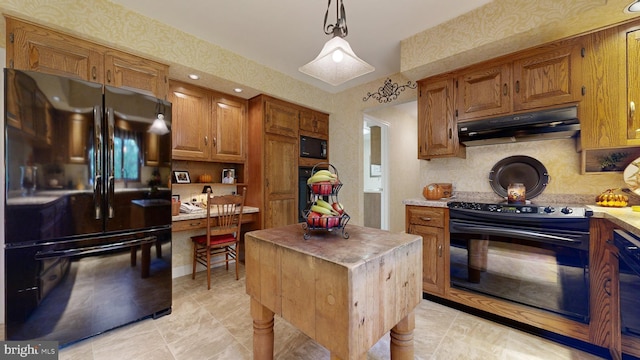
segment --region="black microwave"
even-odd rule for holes
[[[327,141],[323,139],[315,138],[304,136],[300,136],[300,157],[308,158],[323,159],[327,159]]]

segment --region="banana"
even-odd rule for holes
[[[321,170],[320,170],[315,173],[314,176],[317,175],[325,175],[329,176],[333,178],[337,178],[337,175],[333,173],[332,173],[328,170],[323,170],[325,169]]]
[[[334,179],[330,176],[320,174],[322,175],[314,175],[307,180],[307,184],[310,184],[325,181],[329,181],[332,179]]]
[[[317,199],[315,204],[321,206],[330,210],[331,211],[333,211],[333,207],[326,201],[322,199]]]
[[[330,210],[324,207],[317,205],[312,205],[310,210],[324,215],[331,215],[332,213]]]

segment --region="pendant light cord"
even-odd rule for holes
[[[348,30],[346,20],[346,13],[343,2],[342,0],[336,0],[336,24],[331,24],[327,25],[327,22],[332,0],[328,0],[328,4],[324,19],[324,32],[328,35],[333,34],[334,36],[345,37],[348,35]]]

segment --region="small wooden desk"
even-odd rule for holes
[[[301,223],[278,228],[248,232],[245,236],[246,255],[245,262],[247,292],[251,297],[251,311],[254,326],[253,345],[253,359],[273,359],[273,318],[276,313],[330,351],[332,359],[366,359],[367,352],[387,331],[391,331],[391,359],[413,360],[413,330],[415,326],[414,309],[422,299],[422,238],[418,235],[395,233],[352,225],[346,227],[350,237],[345,239],[338,233],[314,232],[309,240],[305,240]]]

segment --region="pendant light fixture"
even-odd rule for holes
[[[626,13],[635,13],[640,12],[640,0],[635,0],[626,7],[624,11]]]
[[[161,104],[158,100],[156,108],[157,115],[156,119],[153,120],[152,124],[148,130],[148,132],[158,135],[164,135],[170,132],[164,119],[164,115],[160,108]],[[164,104],[162,104],[162,108],[164,111]]]
[[[342,0],[336,0],[336,23],[327,25],[327,20],[331,6],[332,0],[328,0],[328,5],[324,20],[324,32],[328,35],[333,35],[332,39],[326,42],[319,55],[313,60],[307,64],[299,68],[299,71],[303,73],[321,80],[334,86],[340,85],[350,80],[374,71],[375,68],[361,59],[354,53],[349,44],[344,38],[348,35],[348,31],[346,21],[346,14]]]

